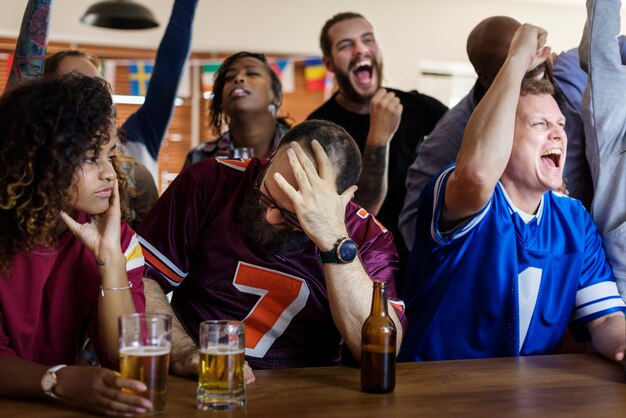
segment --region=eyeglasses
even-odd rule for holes
[[[281,207],[270,195],[266,194],[261,190],[261,186],[266,172],[271,162],[271,158],[258,176],[253,187],[254,192],[256,193],[261,203],[269,208],[277,209],[285,221],[292,226],[298,229],[301,229],[297,216],[295,213]]]

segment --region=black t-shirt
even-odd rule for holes
[[[415,160],[419,147],[425,136],[429,134],[441,117],[448,109],[445,105],[433,98],[415,91],[406,92],[386,87],[386,91],[391,91],[399,98],[403,108],[400,124],[398,129],[391,141],[390,148],[388,176],[388,190],[386,198],[377,217],[387,228],[393,232],[397,249],[402,261],[406,260],[407,249],[398,231],[398,218],[403,206],[406,192],[405,182],[408,168]],[[343,127],[354,139],[363,153],[370,123],[370,115],[353,113],[343,108],[336,102],[336,94],[309,115],[308,119],[319,119],[331,121]]]

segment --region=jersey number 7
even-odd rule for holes
[[[242,262],[239,262],[233,283],[240,292],[258,295],[260,298],[245,319],[245,354],[254,357],[263,357],[276,339],[284,332],[293,318],[304,308],[310,292],[306,283],[303,279],[280,272]]]

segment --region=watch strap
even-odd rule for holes
[[[52,367],[48,369],[42,378],[42,388],[45,394],[53,399],[62,400],[62,399],[54,393],[54,389],[58,382],[57,372],[68,365],[61,364]],[[53,384],[50,388],[45,388],[43,384],[44,380],[47,376],[51,376]]]
[[[333,247],[330,251],[321,251],[318,247],[317,253],[319,259],[321,263],[335,263],[344,264],[352,261],[353,260],[346,261],[342,260],[339,255],[340,247],[344,241],[351,241],[353,242],[350,238],[346,237],[342,237],[337,240]]]

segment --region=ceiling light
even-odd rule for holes
[[[89,7],[81,19],[81,22],[89,25],[113,29],[126,29],[128,30],[153,28],[159,25],[151,11],[143,5],[136,3],[131,0],[105,0],[94,4]]]

